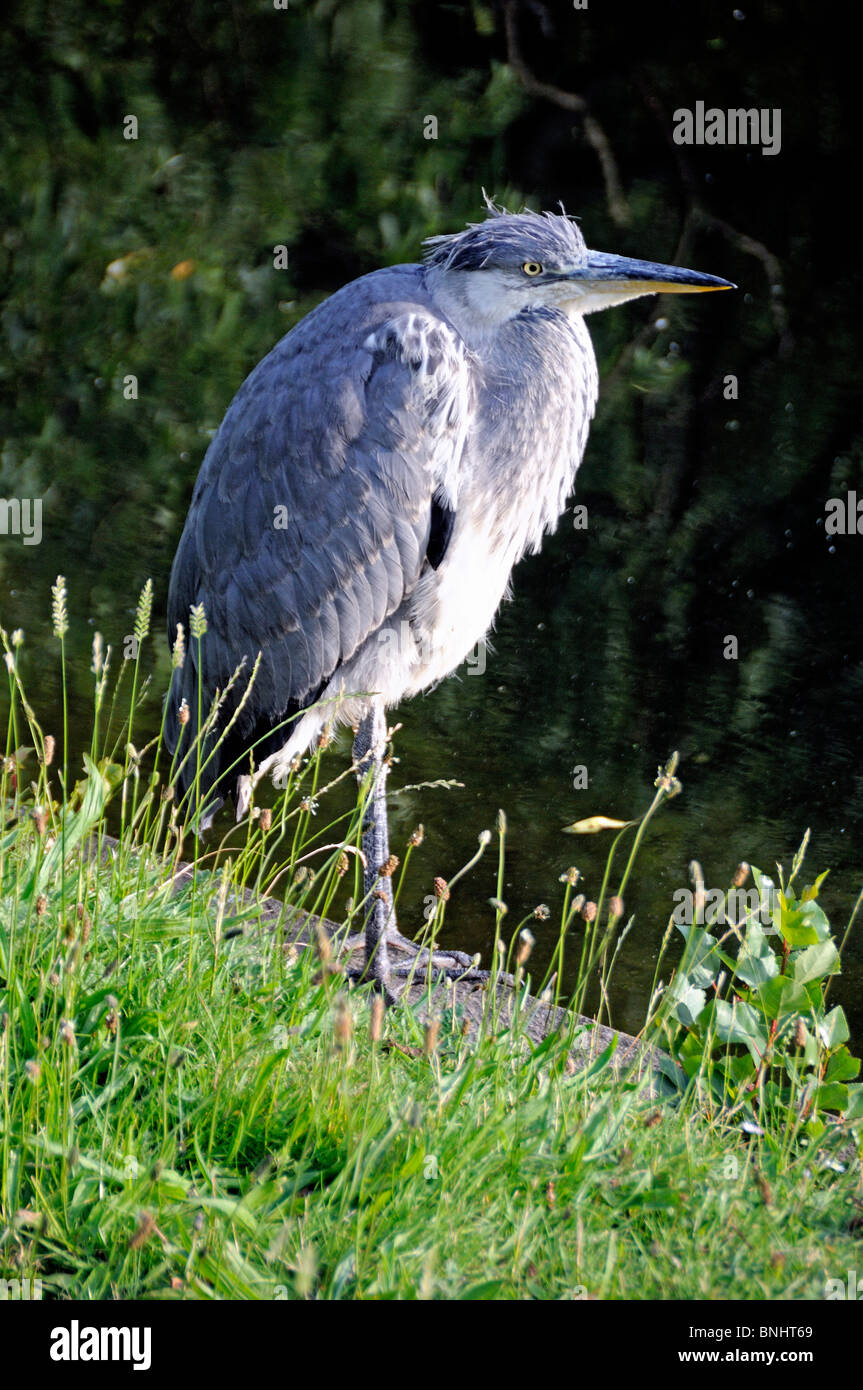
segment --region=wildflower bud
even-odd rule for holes
[[[703,872],[699,861],[691,860],[689,867],[690,878],[694,888],[694,904],[695,922],[699,924],[703,923],[706,898]]]
[[[190,719],[190,710],[185,697],[181,702],[178,713],[178,721],[181,726],[187,725]]]
[[[344,850],[339,855],[336,867],[336,872],[339,877],[343,877],[348,872],[350,865],[349,857]]]
[[[567,1075],[571,1076],[575,1074],[577,1069],[575,1061],[571,1055],[568,1055],[565,1062],[565,1071]]]
[[[15,662],[13,654],[7,651],[4,655],[4,660],[9,674],[13,674],[15,669]]]
[[[536,920],[545,921],[550,918],[550,910],[546,904],[539,904],[534,910],[533,915]]]
[[[489,904],[494,908],[497,913],[504,915],[508,912],[508,908],[505,902],[498,898],[489,898]]]
[[[433,884],[434,897],[445,902],[449,900],[450,895],[448,886],[446,880],[441,877],[435,877]]]
[[[317,949],[320,960],[325,965],[332,959],[332,948],[329,936],[322,924],[318,921],[315,928]]]
[[[118,1025],[118,1016],[115,1008],[111,1008],[105,1017],[105,1025],[108,1032],[112,1037],[116,1036]]]
[[[33,818],[39,838],[43,838],[45,834],[47,826],[47,816],[44,810],[38,809],[33,812]]]
[[[208,630],[205,609],[203,602],[197,605],[193,605],[190,609],[190,628],[191,634],[194,639],[199,640],[205,636]]]
[[[422,823],[419,823],[408,839],[409,845],[414,848],[418,847],[422,844],[424,837],[424,827]]]
[[[56,584],[52,586],[52,609],[53,631],[55,637],[63,639],[68,631],[67,607],[66,603],[67,597],[66,582],[64,576],[57,576]]]
[[[505,836],[507,832],[507,818],[505,812],[500,808],[497,814],[496,825],[497,832],[501,836]]]
[[[352,1020],[350,1010],[344,996],[339,996],[336,1002],[334,1014],[334,1032],[337,1048],[344,1048],[349,1044],[352,1034]]]
[[[177,669],[183,667],[185,656],[185,637],[183,624],[177,623],[176,636],[172,651],[172,668]]]
[[[571,866],[560,876],[559,881],[566,884],[571,887],[575,887],[580,877],[580,871],[575,866]]]
[[[86,946],[90,938],[93,928],[93,924],[90,920],[90,916],[82,902],[78,902],[78,919],[81,924],[81,944]]]
[[[98,677],[102,674],[104,662],[103,636],[98,631],[94,633],[92,648],[91,672]]]
[[[796,1046],[801,1048],[805,1046],[806,1042],[806,1028],[801,1016],[797,1021],[794,1041]]]
[[[270,808],[262,808],[259,820],[261,832],[266,835],[270,830],[272,825],[272,812]]]
[[[49,767],[53,760],[56,745],[54,736],[50,735],[45,736],[44,745],[44,766]]]
[[[62,1043],[70,1048],[75,1046],[75,1036],[74,1029],[70,1021],[66,1020],[61,1020],[59,1027],[59,1036]]]
[[[516,964],[520,966],[526,963],[531,953],[535,940],[534,936],[527,928],[523,928],[519,935],[519,944],[516,953]]]
[[[549,1208],[554,1208],[556,1201],[556,1191],[555,1184],[551,1179],[546,1186],[546,1201]]]
[[[35,1059],[28,1059],[24,1065],[25,1072],[29,1080],[34,1084],[39,1081],[41,1074],[41,1065],[39,1061]]]
[[[35,907],[37,919],[44,916],[47,910],[48,905],[46,896],[44,894],[40,894],[37,898]]]
[[[156,1230],[156,1224],[151,1214],[144,1212],[138,1226],[130,1239],[128,1249],[133,1250],[138,1249],[148,1241]]]
[[[581,913],[585,902],[585,894],[579,894],[574,898],[571,906],[571,910],[573,914]]]
[[[433,1055],[437,1048],[439,1039],[439,1020],[433,1019],[426,1026],[424,1038],[424,1050],[427,1057]]]
[[[383,998],[380,994],[376,994],[372,1002],[370,1025],[370,1040],[374,1043],[379,1042],[381,1037],[384,1008],[384,1002]]]
[[[384,878],[391,878],[397,868],[400,861],[396,855],[391,854],[383,865],[381,865],[378,871],[379,877]]]
[[[478,840],[479,844],[483,848],[489,844],[492,838],[492,833],[486,829],[479,833]]]
[[[750,865],[745,861],[741,861],[738,865],[733,880],[733,886],[739,888],[745,883],[750,871]]]
[[[595,920],[597,912],[597,904],[593,901],[589,901],[584,904],[582,911],[582,915],[585,921],[591,923]]]
[[[624,914],[624,904],[621,898],[617,896],[613,896],[610,900],[609,907],[609,918],[620,919]]]

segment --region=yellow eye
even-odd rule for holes
[[[542,265],[534,261],[528,261],[523,264],[522,269],[525,274],[531,277],[535,277],[541,274],[543,269]]]

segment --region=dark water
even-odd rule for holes
[[[804,878],[831,869],[820,900],[840,936],[863,880],[863,644],[861,638],[862,534],[825,535],[827,499],[863,495],[860,362],[863,357],[863,291],[858,230],[844,192],[859,163],[857,55],[841,29],[796,6],[654,5],[628,18],[524,6],[523,50],[540,79],[587,94],[616,154],[631,216],[627,226],[613,224],[596,159],[571,111],[520,95],[503,77],[504,33],[492,7],[296,6],[280,18],[241,0],[216,23],[208,6],[182,16],[168,3],[137,10],[73,0],[45,20],[44,6],[23,4],[2,53],[10,137],[1,151],[0,496],[44,498],[43,544],[0,536],[0,623],[26,629],[23,668],[31,699],[47,729],[59,733],[60,683],[49,619],[51,582],[64,572],[70,588],[71,732],[76,749],[89,745],[92,630],[121,648],[145,577],[156,584],[155,636],[143,656],[155,679],[139,732],[154,732],[169,668],[160,617],[173,551],[205,444],[246,373],[301,314],[343,281],[383,263],[416,258],[421,236],[456,229],[480,213],[483,184],[512,206],[567,204],[596,248],[689,265],[736,281],[738,293],[638,302],[591,319],[602,374],[602,398],[576,491],[590,513],[586,532],[566,517],[541,554],[521,564],[482,676],[462,675],[401,709],[396,785],[454,777],[464,788],[410,793],[391,804],[395,848],[420,820],[427,830],[403,897],[402,927],[415,930],[434,875],[452,876],[503,806],[510,821],[505,895],[512,925],[544,901],[552,920],[533,924],[540,967],[554,944],[561,871],[577,864],[588,895],[598,892],[608,838],[566,838],[563,825],[595,813],[625,819],[648,806],[658,763],[679,749],[684,792],[653,821],[625,899],[636,920],[615,971],[612,1018],[626,1028],[640,1025],[672,899],[697,856],[709,888],[726,887],[738,860],[787,869],[807,827],[812,834]],[[670,111],[699,100],[782,110],[783,151],[671,146]],[[447,939],[488,953],[496,868],[491,850],[451,901]],[[863,932],[856,932],[834,993],[863,1037]],[[131,108],[142,116],[139,142],[124,145],[120,123]],[[440,112],[441,140],[422,139],[422,112]],[[273,244],[290,244],[290,272],[273,270]],[[138,375],[139,399],[123,399],[126,373]],[[329,755],[334,771],[348,754],[344,741]],[[574,789],[574,768],[584,765],[590,785]],[[119,279],[105,268],[134,253]]]

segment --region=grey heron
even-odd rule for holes
[[[707,274],[589,250],[575,221],[565,214],[508,213],[487,203],[488,217],[456,234],[428,238],[424,263],[381,268],[346,285],[301,320],[252,371],[231,403],[202,463],[171,574],[168,608],[169,641],[195,605],[203,604],[208,632],[174,671],[165,714],[166,742],[176,757],[199,735],[199,692],[205,714],[216,691],[227,692],[213,728],[204,731],[199,785],[204,829],[228,793],[242,818],[255,783],[268,773],[278,779],[333,718],[355,725],[354,762],[373,771],[363,830],[367,971],[385,990],[390,971],[388,945],[405,942],[396,929],[391,889],[385,795],[388,733],[384,710],[449,675],[489,632],[517,561],[553,530],[572,490],[597,400],[599,372],[584,316],[642,295],[731,289],[729,282]],[[245,692],[230,679],[242,661],[256,676]],[[196,758],[187,758],[178,779],[185,795],[196,775]],[[443,961],[457,971],[470,963],[462,953],[449,953]]]

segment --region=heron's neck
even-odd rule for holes
[[[481,353],[492,344],[505,326],[516,317],[511,306],[496,294],[493,284],[481,276],[469,276],[442,272],[433,267],[426,269],[426,282],[434,304],[457,330],[468,349]]]

